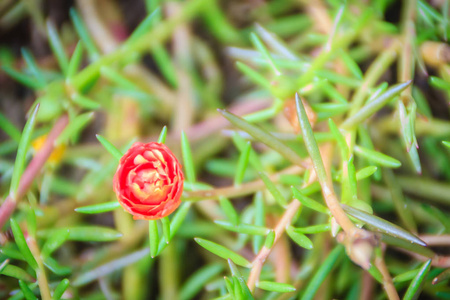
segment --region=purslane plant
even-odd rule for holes
[[[72,41],[50,20],[45,26],[42,10],[10,4],[0,8],[0,25],[15,21],[13,12],[29,15],[47,37],[57,71],[43,67],[43,62],[24,47],[22,70],[18,70],[7,54],[1,56],[3,72],[34,91],[35,99],[22,132],[10,120],[8,111],[0,115],[0,128],[9,138],[0,144],[3,200],[0,210],[1,241],[0,274],[6,285],[0,296],[15,299],[119,298],[128,299],[298,299],[383,299],[449,298],[450,256],[438,246],[449,246],[450,145],[449,90],[448,1],[432,5],[424,1],[342,3],[338,1],[275,1],[250,5],[252,13],[242,17],[232,13],[244,9],[242,4],[200,0],[181,2],[145,1],[146,16],[129,35],[118,7],[112,2],[104,2],[105,9],[92,2],[77,1],[78,9],[70,9],[70,32],[80,40]],[[237,63],[234,71],[218,63],[228,58]],[[399,10],[399,25],[384,18]],[[238,84],[224,79],[236,76],[239,71],[242,75]],[[229,105],[221,100],[231,94],[237,98]],[[120,205],[140,219],[135,221]],[[241,30],[249,21],[256,24]]]

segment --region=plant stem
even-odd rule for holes
[[[36,270],[36,274],[39,287],[42,300],[51,300],[51,294],[49,288],[49,284],[47,278],[39,249],[34,238],[29,235],[28,235],[26,239],[27,244],[32,254],[36,261],[39,268]]]
[[[446,256],[436,255],[432,258],[432,266],[438,267],[441,268],[450,268],[450,256]],[[420,261],[424,262],[429,260],[431,258],[413,252],[402,249],[398,249],[406,253],[412,257]]]
[[[43,146],[36,154],[28,165],[21,178],[17,192],[14,199],[10,194],[0,208],[0,229],[3,227],[14,211],[16,206],[15,202],[17,202],[26,194],[34,179],[38,174],[51,154],[54,148],[54,142],[68,124],[68,116],[64,115],[57,121],[48,135]]]
[[[67,115],[63,115],[63,116],[59,118],[48,135],[44,144],[41,149],[37,152],[27,167],[22,176],[20,181],[19,186],[17,193],[17,200],[23,197],[26,193],[30,187],[34,179],[38,174],[42,168],[53,151],[55,142],[58,137],[68,124],[69,120]]]
[[[178,285],[179,277],[178,273],[180,265],[177,261],[175,242],[171,242],[167,247],[162,253],[160,259],[162,267],[159,267],[160,286],[161,294],[161,299],[176,299],[178,292]]]
[[[429,246],[450,246],[450,234],[445,234],[447,235],[420,235],[420,239],[421,239]]]
[[[333,216],[348,236],[352,239],[352,236],[357,232],[357,228],[355,226],[350,220],[341,207],[336,195],[334,189],[329,168],[326,169],[323,160],[322,155],[318,147],[314,137],[313,132],[301,100],[297,94],[296,98],[298,119],[300,124],[308,153],[311,158],[314,167],[315,173],[322,188],[322,193],[326,203]]]
[[[373,298],[374,288],[374,279],[370,273],[366,271],[364,271],[362,280],[362,284],[361,291],[359,299],[371,299],[372,296]]]
[[[288,206],[280,220],[278,222],[274,229],[275,235],[274,245],[279,239],[282,235],[287,227],[291,224],[292,219],[300,208],[301,204],[299,200],[294,199]],[[260,251],[254,260],[253,263],[252,269],[251,269],[247,285],[251,291],[254,291],[255,286],[259,279],[260,274],[264,263],[267,258],[271,252],[272,248],[268,248],[264,246]],[[303,185],[303,189],[314,182],[317,179],[316,176],[312,175],[308,183],[305,182]],[[332,151],[323,150],[326,154],[327,162],[331,159]],[[321,147],[327,148],[331,148],[326,145]],[[329,166],[328,162],[326,165]]]
[[[264,263],[271,251],[271,248],[263,247],[253,261],[247,285],[253,293],[256,284],[259,279],[260,274]],[[288,206],[280,220],[274,229],[275,237],[274,244],[278,241],[281,236],[286,228],[290,224],[292,219],[298,210],[301,206],[301,204],[298,200],[294,199]]]
[[[379,247],[377,250],[377,255],[375,259],[375,264],[378,269],[381,273],[383,277],[383,286],[389,299],[392,300],[398,300],[400,299],[395,287],[393,284],[392,279],[386,266],[383,256],[382,250]]]
[[[12,198],[8,196],[2,204],[0,208],[0,232],[2,227],[3,227],[14,211],[16,207],[17,203],[17,202],[12,199]]]

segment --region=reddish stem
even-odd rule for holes
[[[48,135],[42,148],[37,152],[25,170],[21,178],[17,192],[14,199],[10,194],[0,208],[0,230],[10,217],[16,208],[16,204],[26,193],[30,187],[33,181],[40,171],[50,156],[54,148],[55,141],[61,133],[68,123],[68,119],[67,114],[59,118]]]
[[[1,229],[12,214],[16,207],[16,202],[12,200],[13,199],[9,196],[8,196],[5,201],[0,207],[0,231],[1,233]]]
[[[65,114],[57,121],[48,135],[44,144],[42,148],[38,151],[29,164],[23,174],[20,181],[19,186],[17,193],[16,200],[21,199],[28,190],[31,184],[36,176],[44,165],[47,160],[50,156],[54,148],[54,145],[56,140],[68,123],[68,118]]]

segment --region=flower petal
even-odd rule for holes
[[[113,180],[113,188],[120,203],[126,211],[132,214],[135,219],[141,219],[152,220],[162,218],[173,212],[181,203],[180,199],[182,193],[184,177],[179,162],[167,146],[163,144],[153,142],[146,144],[137,142],[127,151],[121,159]]]

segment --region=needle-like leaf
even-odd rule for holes
[[[266,186],[269,191],[272,195],[277,203],[282,207],[285,207],[287,204],[287,202],[285,198],[277,188],[274,183],[270,180],[266,174],[262,172],[260,172],[259,175],[262,180]]]
[[[59,35],[55,26],[52,22],[48,21],[47,24],[47,29],[49,40],[50,45],[53,52],[56,58],[61,69],[66,76],[68,71],[69,65],[69,60],[66,53],[63,45]]]
[[[269,291],[282,293],[293,292],[296,290],[294,286],[290,285],[291,284],[282,283],[267,281],[261,281],[257,283],[257,287],[261,289]]]
[[[228,222],[217,220],[218,221],[214,221],[214,223],[228,230],[245,234],[258,235],[264,235],[268,234],[270,230],[268,228],[261,226],[253,225],[249,224],[241,223],[238,225],[234,225]]]
[[[216,255],[225,259],[230,259],[235,263],[238,265],[245,267],[249,267],[250,266],[250,262],[240,255],[225,247],[216,243],[204,239],[198,238],[193,239],[201,246],[212,253]]]
[[[181,146],[182,154],[186,176],[187,180],[191,183],[194,183],[196,180],[196,174],[194,164],[191,147],[190,146],[187,136],[184,131],[183,133],[182,131],[181,138]]]
[[[248,141],[245,147],[241,153],[239,157],[234,183],[235,186],[239,186],[242,183],[244,176],[246,170],[249,162],[249,158],[251,147],[251,143],[249,142]]]
[[[79,207],[75,209],[76,212],[88,214],[95,214],[107,212],[112,211],[120,207],[120,205],[118,201],[113,201],[109,202],[98,204],[87,206]]]
[[[391,168],[397,168],[401,166],[401,162],[396,159],[382,153],[369,149],[355,145],[354,149],[356,154],[367,159],[368,160],[379,164],[379,165]]]
[[[61,299],[64,293],[69,286],[70,283],[68,279],[63,279],[57,286],[53,294],[53,300],[57,300]]]
[[[273,135],[258,127],[229,112],[225,110],[219,110],[220,113],[234,125],[268,146],[282,155],[287,159],[299,166],[306,166],[303,160],[293,150],[273,136]]]
[[[98,134],[96,136],[99,141],[112,156],[118,161],[122,158],[123,154],[120,150],[116,148],[113,144],[108,141],[102,136]]]
[[[403,300],[414,300],[418,298],[422,290],[427,275],[431,267],[431,261],[433,260],[429,259],[426,263],[425,262],[415,277],[411,282],[404,296]]]
[[[315,274],[310,280],[308,284],[304,290],[304,292],[300,299],[303,300],[308,300],[313,299],[316,293],[320,286],[332,269],[338,259],[344,251],[344,247],[340,246],[336,246],[330,253],[327,257],[321,264],[317,270]]]
[[[27,122],[22,133],[19,144],[11,180],[10,193],[15,201],[15,195],[19,186],[21,176],[22,176],[25,167],[26,157],[30,144],[31,138],[36,120],[36,116],[38,112],[40,104],[37,104],[34,109]]]
[[[23,256],[27,262],[34,270],[38,269],[38,267],[37,263],[28,246],[26,240],[22,231],[18,223],[13,219],[10,220],[11,227],[14,237],[16,244]]]
[[[341,205],[346,213],[354,218],[371,226],[377,230],[386,233],[390,235],[404,239],[422,246],[426,246],[426,243],[419,239],[419,238],[400,227],[392,223],[373,215],[367,213],[352,207],[343,204]]]
[[[167,134],[167,126],[164,126],[162,129],[157,142],[160,143],[165,143],[166,138]]]
[[[359,124],[364,121],[376,112],[382,107],[389,101],[393,98],[398,95],[403,91],[410,85],[412,81],[407,81],[407,82],[395,85],[389,89],[377,98],[367,104],[363,107],[356,113],[350,117],[342,123],[341,128],[346,129],[351,129]]]

